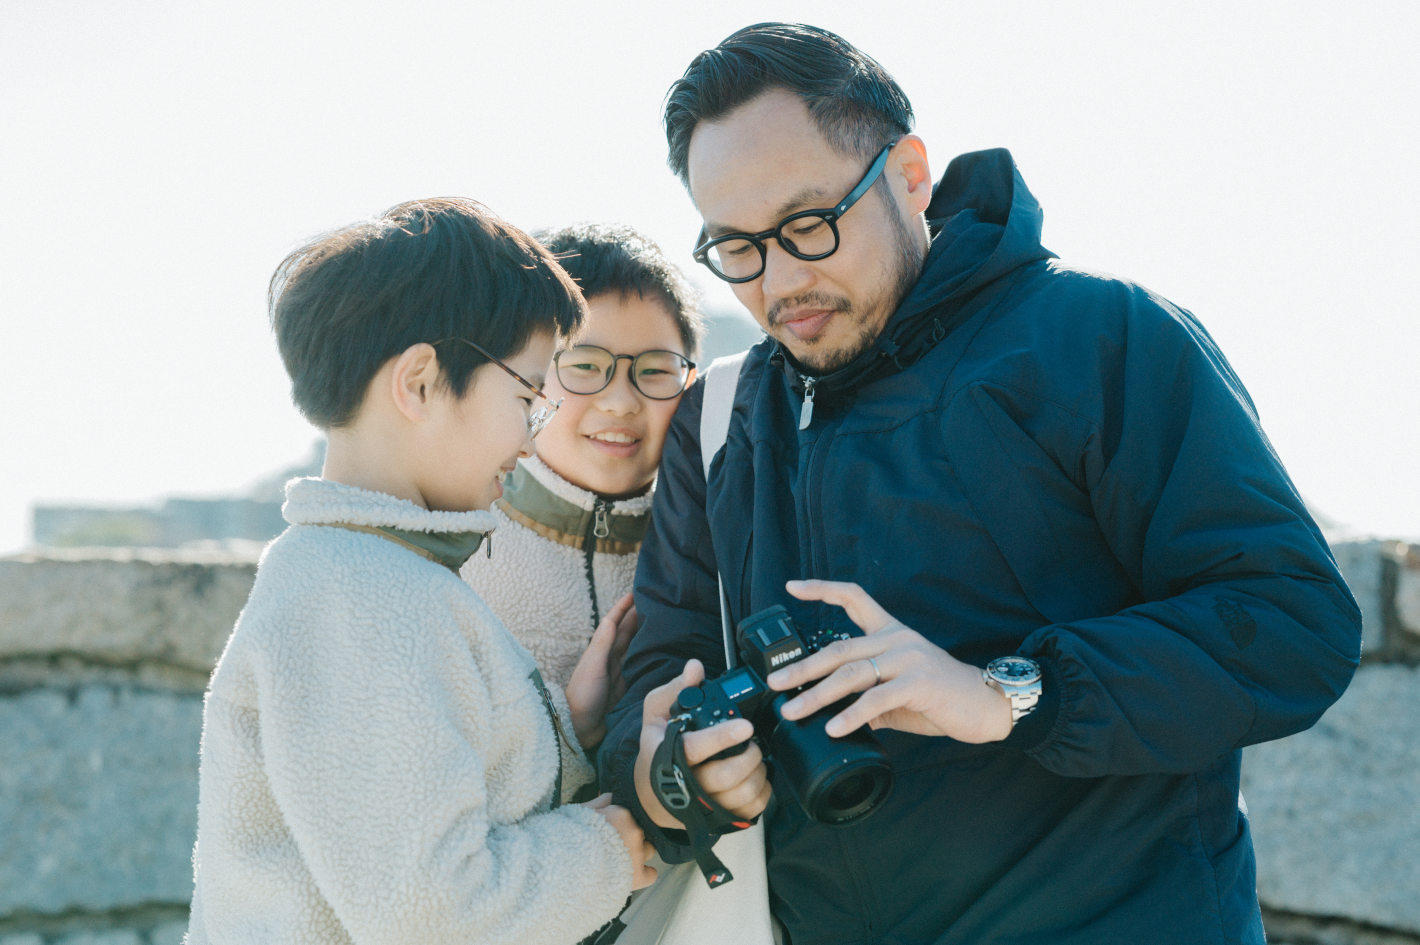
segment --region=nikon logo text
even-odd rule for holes
[[[787,652],[775,655],[771,657],[771,667],[777,667],[782,664],[798,657],[802,652],[802,648],[797,648]]]

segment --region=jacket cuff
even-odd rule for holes
[[[1032,654],[1022,653],[1018,655],[1031,659],[1039,665],[1042,676],[1042,692],[1034,710],[1016,722],[1008,736],[1001,744],[1031,755],[1053,739],[1057,726],[1063,722],[1064,680],[1054,662]]]

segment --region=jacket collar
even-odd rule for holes
[[[581,548],[591,535],[599,552],[625,554],[638,551],[648,525],[652,500],[650,491],[643,495],[621,500],[610,500],[570,483],[534,455],[522,460],[504,483],[504,496],[494,505],[513,520],[547,538],[561,544]]]
[[[488,511],[447,512],[424,509],[404,499],[319,478],[303,478],[288,481],[282,515],[292,525],[324,525],[375,534],[401,545],[456,572],[479,547],[485,537],[496,526],[496,518]]]
[[[996,149],[963,154],[954,159],[935,188],[926,215],[932,240],[921,274],[874,343],[846,366],[814,379],[815,395],[827,399],[906,368],[917,361],[955,327],[964,310],[963,303],[980,288],[1022,265],[1054,256],[1039,243],[1043,218],[1041,207],[1026,186],[1008,150]],[[785,371],[794,390],[802,393],[807,375],[776,340],[770,355]]]

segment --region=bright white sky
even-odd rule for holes
[[[266,321],[263,292],[274,264],[306,237],[414,197],[469,194],[525,228],[590,219],[633,222],[686,264],[698,217],[666,167],[658,111],[666,88],[694,55],[742,25],[766,19],[806,20],[839,32],[878,58],[909,92],[938,174],[958,152],[1007,145],[1046,211],[1045,244],[1069,262],[1132,277],[1197,313],[1232,359],[1300,489],[1325,516],[1386,537],[1420,537],[1420,376],[1414,281],[1420,201],[1416,189],[1419,5],[1409,0],[1362,2],[940,2],[905,6],[864,2],[528,3],[251,2],[217,5],[161,0],[5,3],[0,23],[0,554],[29,542],[29,507],[34,501],[128,502],[236,491],[307,455],[316,434],[294,411]]]

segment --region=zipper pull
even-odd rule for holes
[[[595,520],[593,533],[596,538],[605,538],[609,536],[609,529],[608,514],[609,504],[598,498],[594,504],[594,512]]]
[[[816,379],[809,377],[803,378],[804,394],[798,429],[803,430],[807,429],[811,422],[813,413],[813,402]]]

